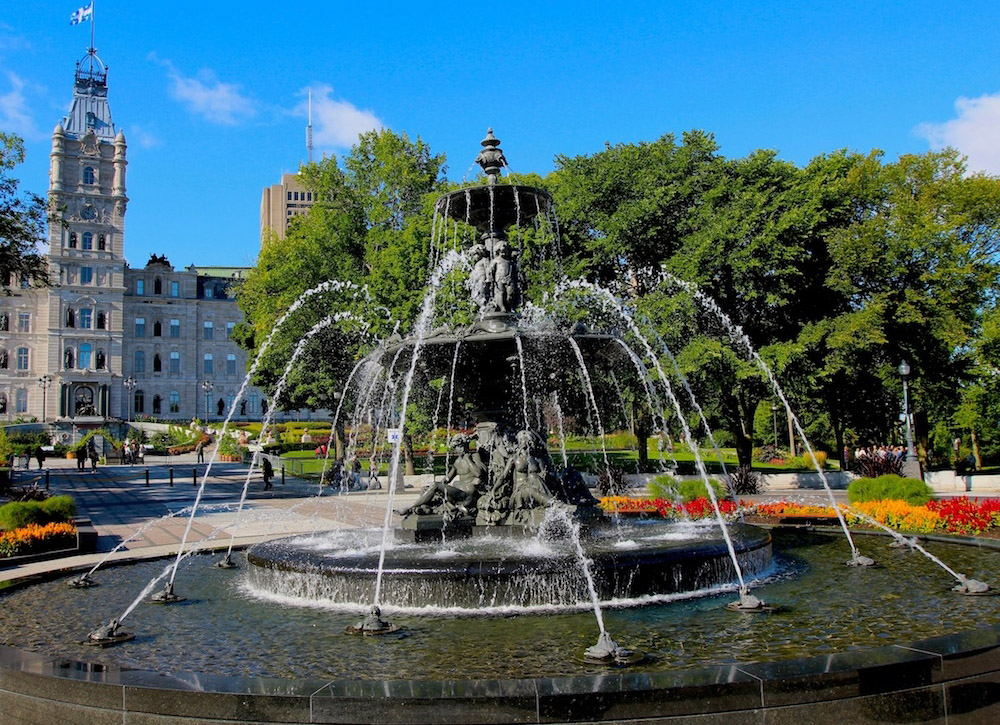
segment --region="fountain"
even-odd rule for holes
[[[148,562],[102,570],[102,588],[88,575],[21,586],[4,596],[0,632],[18,651],[0,647],[0,707],[29,723],[72,718],[81,704],[120,723],[129,713],[148,714],[163,722],[188,722],[191,714],[217,721],[350,722],[483,722],[608,721],[723,713],[731,719],[761,718],[766,710],[813,718],[835,699],[847,720],[883,719],[886,713],[910,722],[995,702],[992,690],[961,689],[972,676],[995,677],[1000,640],[997,597],[955,597],[945,585],[935,589],[902,550],[878,543],[881,568],[843,568],[839,540],[817,532],[781,532],[725,521],[709,485],[715,521],[612,520],[601,512],[583,473],[568,465],[561,407],[572,398],[603,442],[602,404],[594,380],[634,373],[637,388],[666,425],[664,399],[674,410],[705,482],[709,476],[666,375],[645,337],[640,354],[611,327],[536,324],[537,307],[526,313],[524,273],[510,231],[550,219],[553,200],[541,189],[501,181],[504,153],[490,129],[478,159],[487,184],[454,190],[437,200],[434,229],[446,229],[448,220],[475,230],[470,251],[438,256],[419,320],[407,337],[395,333],[353,368],[337,406],[338,420],[348,398],[357,402],[352,431],[367,413],[381,436],[404,429],[410,390],[438,379],[434,410],[447,412],[447,469],[405,506],[393,509],[402,484],[399,435],[394,436],[384,525],[270,540],[240,553],[229,540],[223,567],[206,567],[183,545],[172,562]],[[468,294],[478,312],[471,324],[434,327],[435,297],[446,274],[468,267]],[[955,566],[996,580],[1000,563],[972,548],[948,549]],[[540,404],[552,400],[562,466],[551,457]],[[166,579],[158,600],[180,606],[142,607],[144,596]],[[121,612],[81,640],[80,623],[107,619],[109,612]],[[971,593],[986,594],[980,582],[948,569]],[[457,402],[476,425],[452,427]],[[109,648],[89,661],[75,643]],[[601,448],[596,466],[610,476],[609,452]],[[182,563],[184,597],[173,590]],[[40,697],[48,706],[43,716],[30,710]],[[638,335],[638,324],[628,316],[624,329]],[[46,688],[53,677],[73,686]],[[150,582],[134,597],[136,579]],[[991,626],[967,632],[979,620]],[[544,359],[547,375],[533,370]]]

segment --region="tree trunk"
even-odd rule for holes
[[[633,416],[633,432],[637,440],[636,444],[638,457],[637,468],[638,472],[643,473],[648,472],[650,468],[648,454],[648,439],[650,435],[650,426],[648,417],[643,414],[639,414]]]
[[[982,462],[979,445],[978,444],[978,438],[974,428],[970,428],[972,447],[975,463],[975,469],[979,471],[982,467]]]
[[[345,429],[344,424],[339,422],[333,433],[334,438],[335,456],[335,460],[344,460],[344,447]]]
[[[411,434],[406,434],[403,438],[403,451],[405,463],[405,475],[415,475],[415,470],[413,450],[413,440]]]

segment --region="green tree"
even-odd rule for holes
[[[26,281],[45,285],[49,284],[46,260],[38,251],[38,247],[45,240],[46,204],[42,198],[30,193],[22,194],[18,192],[19,181],[7,173],[24,160],[24,148],[22,139],[15,135],[0,132],[0,285],[20,284]]]

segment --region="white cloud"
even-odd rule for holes
[[[202,69],[194,76],[184,76],[174,66],[171,61],[158,59],[152,52],[148,57],[165,68],[170,81],[169,92],[174,99],[179,101],[193,113],[211,122],[223,125],[235,125],[241,121],[253,117],[257,111],[256,105],[251,97],[243,93],[240,85],[220,81],[211,69]]]
[[[8,71],[6,75],[10,85],[10,91],[0,94],[0,128],[16,133],[29,140],[40,140],[44,135],[39,130],[28,110],[28,103],[25,92],[28,84],[15,73]]]
[[[346,149],[357,143],[359,134],[383,127],[383,123],[373,112],[359,109],[351,103],[333,98],[333,88],[328,85],[318,85],[305,90],[312,90],[313,142],[318,148],[335,148]],[[307,101],[304,100],[295,110],[305,116],[307,112]]]
[[[960,97],[954,102],[958,117],[942,123],[922,123],[914,131],[926,139],[934,149],[951,146],[967,157],[969,171],[984,171],[991,174],[1000,174],[1000,93],[972,98]]]
[[[131,125],[127,134],[130,143],[138,143],[139,146],[145,149],[153,148],[162,145],[161,139],[144,127],[137,125]]]

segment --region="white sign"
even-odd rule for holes
[[[396,444],[401,442],[402,438],[402,430],[398,428],[391,428],[387,430],[387,439],[389,443]]]

